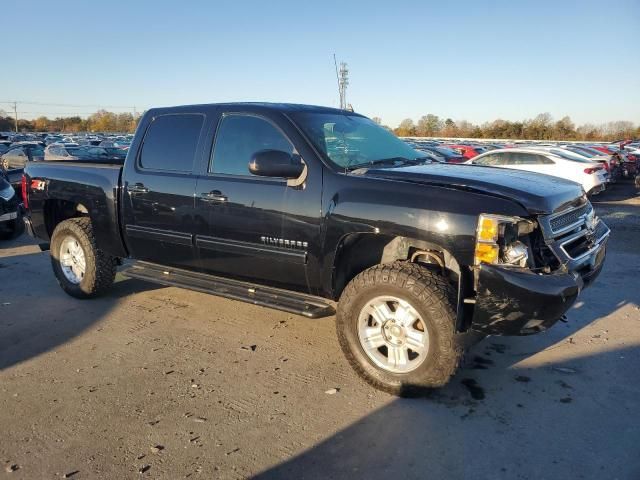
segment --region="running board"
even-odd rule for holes
[[[120,272],[125,276],[132,278],[169,286],[179,287],[276,309],[304,316],[310,318],[319,318],[332,315],[336,312],[331,305],[321,298],[290,291],[200,273],[188,271],[141,261],[136,261]]]

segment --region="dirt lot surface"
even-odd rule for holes
[[[448,386],[430,398],[398,399],[371,389],[354,375],[338,348],[332,318],[312,320],[199,293],[119,278],[110,295],[94,301],[78,301],[63,294],[51,272],[48,253],[41,253],[28,237],[0,244],[0,479],[72,478],[270,478],[591,479],[640,479],[640,199],[629,185],[618,185],[595,200],[597,211],[613,229],[604,273],[569,313],[567,323],[560,323],[544,334],[530,337],[485,339],[472,350],[469,363]]]

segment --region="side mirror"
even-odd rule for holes
[[[299,156],[290,154],[286,152],[277,150],[261,150],[254,154],[249,165],[249,170],[253,175],[267,177],[273,177],[289,179],[296,179],[302,175],[305,169],[305,165]]]

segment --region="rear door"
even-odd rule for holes
[[[201,136],[206,118],[205,113],[182,111],[178,113],[158,114],[152,118],[146,130],[140,146],[131,152],[137,152],[136,157],[127,159],[123,179],[122,208],[126,244],[132,256],[137,259],[193,270],[198,268],[193,240],[194,226],[194,196],[196,181],[194,170],[202,154]]]

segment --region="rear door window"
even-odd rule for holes
[[[147,129],[139,157],[139,165],[144,169],[186,172],[192,172],[198,143],[204,120],[204,116],[199,114],[170,114],[155,117]]]

